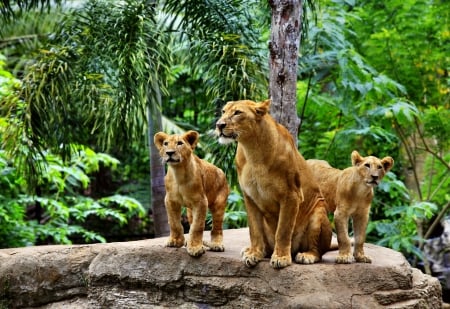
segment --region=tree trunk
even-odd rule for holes
[[[154,134],[162,130],[161,111],[160,107],[161,105],[161,97],[159,93],[159,89],[156,90],[158,99],[157,106],[149,106],[149,131],[150,165],[151,187],[152,193],[151,200],[152,206],[155,237],[165,236],[169,235],[169,230],[168,219],[164,201],[165,195],[165,183],[164,185],[165,168],[161,160],[159,153],[154,144],[153,139]]]
[[[286,127],[294,138],[295,143],[297,144],[297,137],[300,120],[297,114],[296,104],[297,100],[296,95],[296,91],[298,60],[298,53],[300,41],[301,26],[302,0],[268,0],[272,10],[271,32],[271,36],[269,44],[269,53],[270,51],[269,64],[270,71],[269,80],[269,96],[272,100],[271,109],[271,115],[280,123]]]

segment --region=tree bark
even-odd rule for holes
[[[161,106],[161,98],[159,93],[159,89],[155,90],[158,94],[157,97],[159,98],[155,105],[149,107],[149,129],[150,167],[151,186],[152,194],[151,199],[155,237],[165,236],[169,235],[169,231],[168,219],[164,201],[166,191],[164,182],[165,170],[164,164],[162,162],[159,153],[154,144],[153,139],[154,134],[162,130],[162,123],[161,118],[162,118],[160,106]]]
[[[300,120],[297,114],[296,104],[297,100],[296,95],[296,91],[298,60],[298,53],[300,41],[302,10],[302,0],[268,0],[272,10],[271,29],[271,35],[269,45],[269,66],[270,70],[269,79],[269,96],[272,100],[271,109],[271,115],[280,123],[286,127],[294,138],[296,145]]]

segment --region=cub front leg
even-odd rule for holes
[[[171,200],[167,195],[165,199],[166,210],[168,217],[169,224],[170,230],[170,234],[166,244],[167,247],[181,247],[185,245],[184,231],[181,222],[181,204]]]
[[[367,208],[367,212],[363,214],[353,215],[353,225],[355,242],[354,247],[354,252],[353,254],[356,262],[363,263],[370,263],[372,262],[371,258],[364,253],[364,245],[366,237],[366,230],[368,222],[369,216],[369,212]]]
[[[348,224],[349,216],[344,213],[340,213],[339,206],[338,207],[334,214],[334,219],[336,230],[338,242],[339,253],[335,261],[337,263],[344,264],[348,264],[353,262],[353,257],[351,254],[351,243],[350,239],[348,235]]]
[[[205,223],[207,208],[207,200],[205,196],[203,199],[196,203],[188,205],[192,212],[192,223],[190,227],[189,234],[189,239],[187,243],[187,250],[188,254],[195,257],[200,256],[205,253],[205,249],[203,245],[203,235]]]
[[[264,258],[265,254],[265,250],[263,221],[263,217],[256,205],[251,198],[244,193],[244,200],[248,218],[248,222],[250,235],[250,239],[251,245],[245,248],[241,251],[242,260],[247,267],[254,267]]]

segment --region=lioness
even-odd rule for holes
[[[189,236],[187,243],[187,252],[192,256],[199,256],[206,252],[203,244],[213,251],[224,251],[223,241],[223,231],[222,227],[229,189],[224,172],[220,169],[196,156],[193,152],[199,140],[199,133],[195,131],[189,131],[182,135],[169,135],[163,132],[155,133],[154,142],[164,163],[168,163],[168,169],[165,178],[165,185],[166,189],[165,204],[170,227],[170,236],[165,246],[172,247],[182,247],[185,243],[183,228],[181,222],[181,214],[182,206],[187,207],[188,220],[190,225]],[[208,207],[212,214],[211,242],[203,242],[203,234]]]
[[[250,233],[250,247],[244,248],[241,254],[245,265],[252,267],[264,258],[271,255],[270,263],[273,268],[282,268],[291,264],[293,254],[297,263],[310,264],[321,260],[322,256],[329,248],[331,241],[331,226],[328,218],[324,199],[304,159],[298,151],[290,134],[286,128],[276,122],[269,114],[270,100],[259,103],[248,100],[227,102],[223,109],[223,114],[216,124],[216,131],[220,143],[224,144],[237,141],[238,145],[235,160],[240,185],[243,193]]]
[[[352,218],[354,237],[354,251],[353,255],[356,262],[371,263],[371,258],[365,255],[363,247],[366,237],[366,230],[368,222],[371,203],[374,195],[373,188],[378,185],[386,173],[393,167],[394,161],[392,157],[385,157],[381,160],[375,156],[362,157],[357,151],[353,151],[351,155],[352,166],[342,170],[336,169],[330,166],[327,161],[319,160],[307,160],[307,163],[310,167],[316,179],[327,202],[329,212],[334,212],[334,219],[338,241],[339,254],[336,259],[336,263],[352,263],[353,259],[351,253],[351,243],[348,234],[348,224],[349,218]]]

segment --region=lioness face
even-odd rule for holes
[[[154,142],[159,151],[162,161],[170,165],[175,165],[179,164],[187,159],[191,155],[197,144],[199,136],[198,132],[194,131],[189,131],[182,135],[169,135],[163,132],[156,133],[154,137]]]
[[[374,187],[378,185],[386,173],[393,167],[394,161],[391,157],[386,157],[382,159],[373,156],[363,157],[356,151],[353,151],[351,157],[353,166],[358,167],[358,172],[368,186]]]
[[[239,141],[249,136],[252,132],[251,127],[269,111],[270,100],[258,103],[248,100],[242,100],[240,101],[231,101],[226,104],[223,109],[221,118],[216,122],[216,133],[219,138],[219,143],[226,144],[236,141]]]

